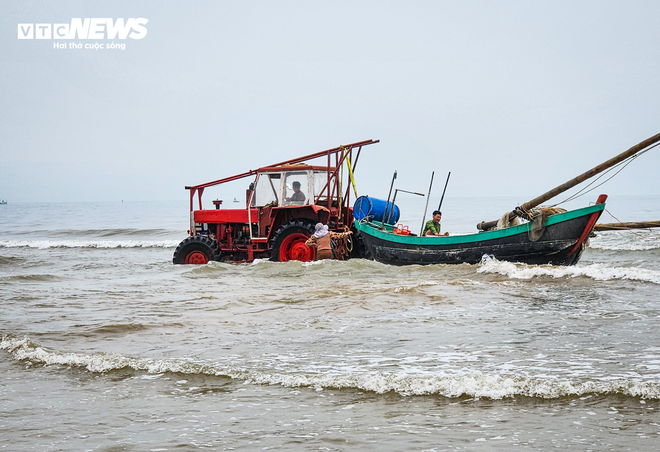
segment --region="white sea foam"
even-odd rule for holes
[[[482,261],[477,272],[481,273],[500,274],[515,279],[530,279],[538,277],[567,278],[585,277],[600,281],[615,280],[632,280],[660,284],[660,272],[652,270],[634,267],[613,267],[598,263],[581,266],[554,266],[548,265],[536,266],[500,261],[486,256]]]
[[[0,248],[33,248],[40,249],[63,248],[103,248],[107,249],[116,248],[173,248],[177,246],[180,241],[174,240],[161,240],[157,241],[151,240],[91,240],[34,240],[0,241]]]
[[[0,342],[0,348],[11,354],[14,359],[45,365],[58,365],[83,368],[91,372],[103,373],[115,370],[128,368],[153,375],[171,372],[187,375],[199,374],[232,378],[249,384],[278,385],[289,387],[309,387],[317,390],[330,389],[356,389],[381,393],[394,392],[404,395],[439,395],[452,398],[465,396],[472,397],[498,399],[520,396],[552,399],[567,396],[580,396],[588,394],[614,394],[651,399],[660,399],[660,382],[629,378],[595,379],[578,381],[564,378],[537,377],[468,371],[459,375],[430,374],[397,374],[373,372],[367,373],[297,374],[266,373],[220,364],[208,364],[196,363],[186,360],[156,360],[127,357],[112,353],[81,354],[77,353],[62,353],[39,346],[27,338],[19,339],[5,335]]]
[[[597,233],[596,237],[590,240],[590,248],[601,250],[614,251],[644,251],[656,249],[660,249],[660,234],[656,231],[608,231]]]

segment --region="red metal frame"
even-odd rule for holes
[[[327,204],[330,209],[334,194],[339,192],[339,182],[336,176],[347,155],[350,158],[354,173],[362,146],[378,143],[380,140],[366,140],[314,153],[304,156],[269,165],[232,176],[214,181],[192,186],[186,186],[185,188],[190,191],[190,211],[193,212],[194,208],[194,197],[197,192],[199,209],[202,210],[202,195],[205,188],[237,180],[256,175],[260,172],[275,171],[283,171],[289,169],[327,169],[328,181],[315,200],[315,204],[327,189]],[[292,165],[309,161],[310,160],[327,156],[327,167],[323,167],[307,165],[298,167],[286,168],[282,166],[287,165]],[[341,207],[349,205],[350,199],[350,183],[348,188]],[[335,155],[336,166],[331,167],[331,155]],[[357,148],[356,156],[354,161],[352,156],[354,148]],[[332,188],[330,186],[330,181],[334,181]]]

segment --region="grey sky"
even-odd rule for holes
[[[12,201],[90,201],[187,199],[184,185],[201,183],[285,159],[355,141],[374,138],[382,143],[366,148],[356,175],[359,192],[386,197],[392,172],[399,170],[399,187],[425,192],[432,169],[441,182],[452,171],[451,193],[466,196],[518,196],[523,203],[660,131],[660,1],[520,1],[306,2],[2,2],[0,30],[0,197]],[[125,39],[126,50],[53,49],[54,40],[17,40],[18,23],[67,23],[75,17],[148,18],[146,38],[139,40]],[[600,191],[613,196],[659,194],[660,147],[639,158]],[[242,187],[224,197],[240,196]]]

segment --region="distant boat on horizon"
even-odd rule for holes
[[[235,203],[239,202],[239,199],[238,201],[235,197],[233,201]]]
[[[7,201],[5,200],[1,200],[0,198],[0,205],[6,205],[7,203]]]

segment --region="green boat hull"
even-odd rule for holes
[[[532,240],[530,231],[531,223],[524,224],[504,229],[465,235],[421,237],[394,234],[390,225],[383,229],[379,223],[355,221],[358,236],[370,256],[377,261],[393,265],[428,264],[446,264],[479,263],[485,254],[501,260],[531,264],[573,265],[579,261],[590,233],[605,207],[604,202],[588,207],[549,216],[544,230],[537,240]]]

